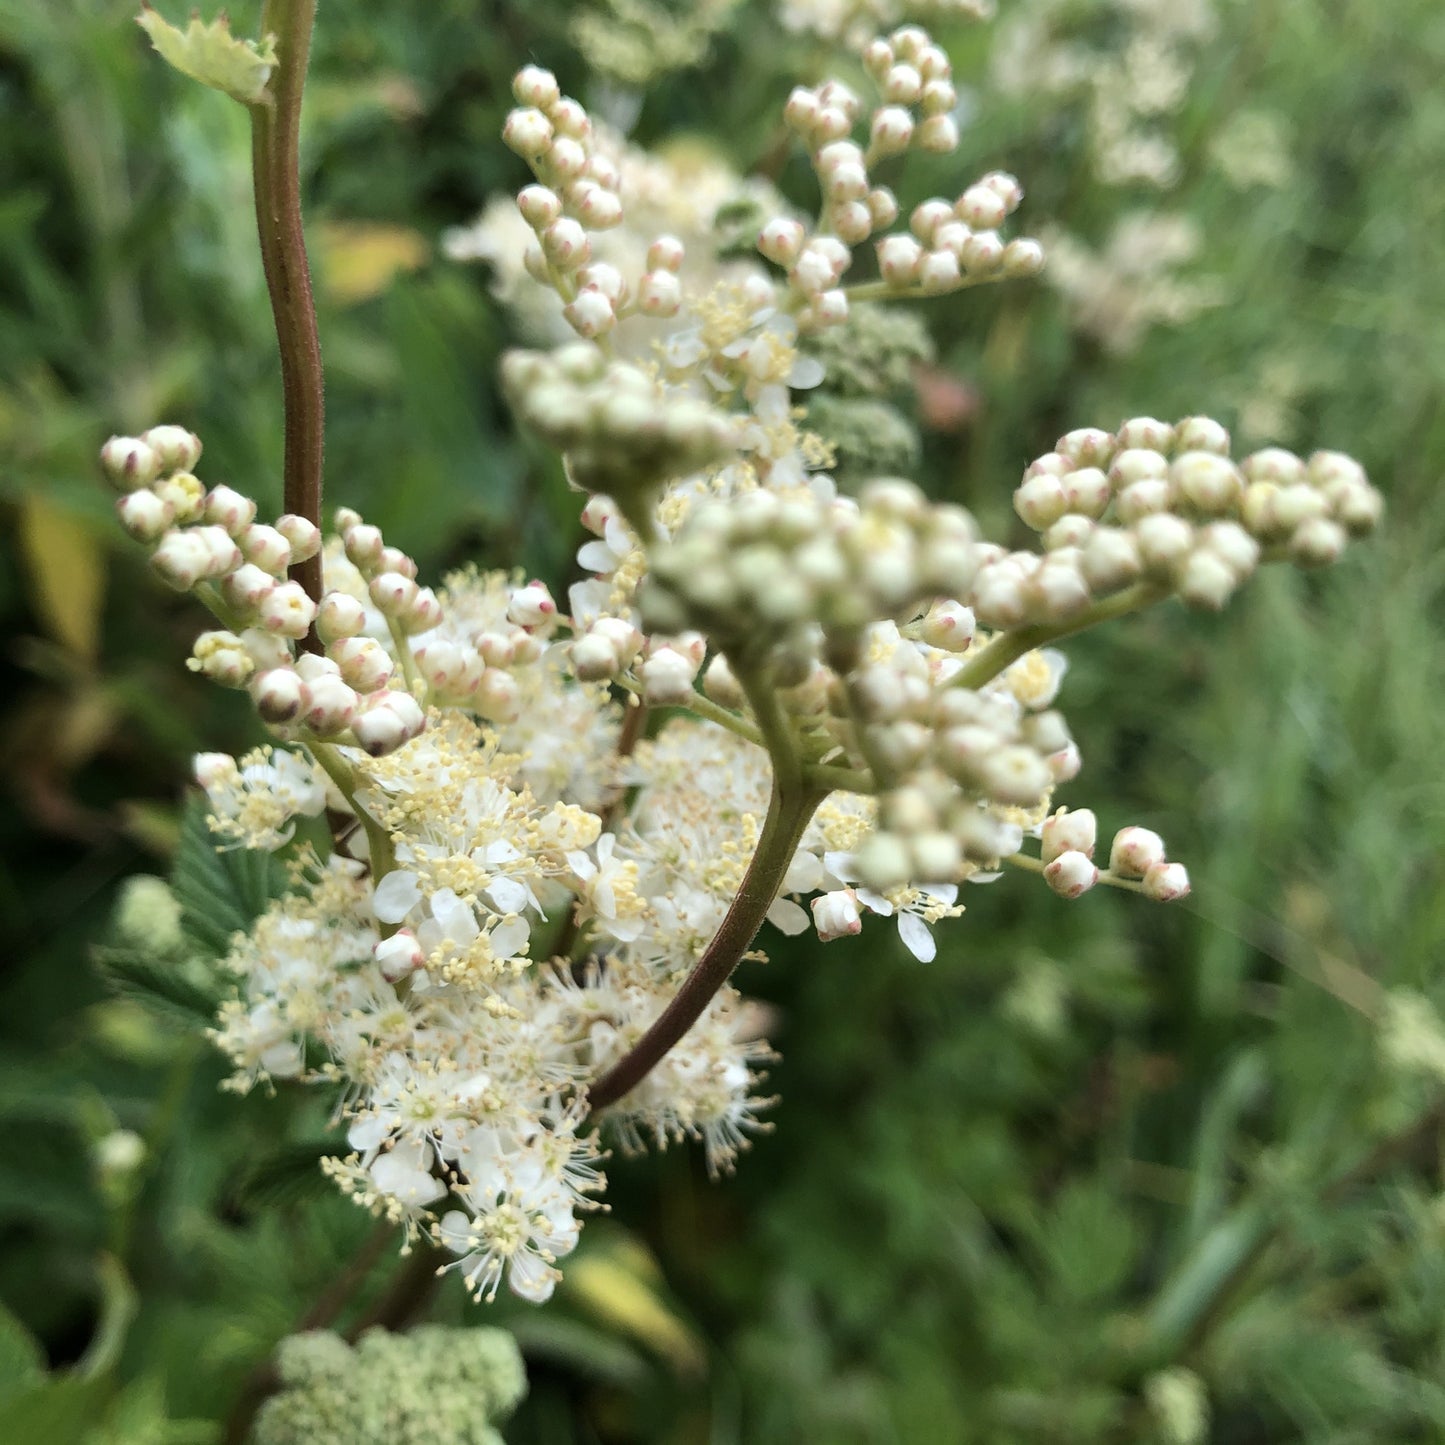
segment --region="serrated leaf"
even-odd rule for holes
[[[98,946],[92,953],[96,968],[113,992],[188,1027],[209,1026],[214,1022],[219,1000],[218,994],[182,974],[174,963],[158,961],[136,950]]]
[[[194,797],[186,805],[170,882],[182,909],[182,933],[208,958],[221,958],[228,952],[232,935],[245,930],[269,903],[285,891],[285,872],[272,855],[258,850],[234,849],[218,852],[206,821],[207,808],[204,798]]]
[[[250,1207],[268,1206],[272,1207],[299,1202],[333,1192],[333,1187],[321,1168],[321,1159],[342,1153],[335,1138],[289,1144],[259,1160],[245,1173],[237,1187],[237,1203]]]
[[[223,16],[208,23],[193,14],[185,31],[169,23],[147,4],[136,21],[145,30],[157,52],[175,69],[248,105],[262,102],[276,59],[275,36],[268,34],[259,42],[238,39],[231,34],[228,19]]]

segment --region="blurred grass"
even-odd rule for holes
[[[941,357],[976,395],[965,429],[925,435],[926,480],[1006,533],[1017,471],[1066,427],[1205,410],[1244,430],[1272,410],[1282,442],[1360,456],[1390,500],[1385,532],[1322,577],[1263,577],[1220,619],[1164,612],[1074,644],[1064,700],[1088,764],[1067,800],[1159,828],[1196,877],[1190,907],[1166,912],[1113,896],[1068,905],[1016,881],[968,893],[969,911],[926,969],[881,939],[785,952],[743,981],[780,1012],[777,1126],[731,1182],[714,1187],[685,1153],[612,1170],[616,1226],[590,1225],[582,1284],[543,1314],[502,1306],[527,1345],[534,1395],[511,1432],[515,1442],[1070,1442],[1172,1440],[1148,1383],[1179,1364],[1203,1381],[1220,1443],[1430,1441],[1445,1437],[1440,1084],[1385,1063],[1372,1022],[1382,989],[1411,987],[1445,1007],[1445,647],[1445,421],[1445,191],[1445,15],[1434,0],[1243,0],[1223,5],[1174,128],[1185,160],[1180,185],[1163,198],[1090,180],[1086,127],[1068,105],[1003,98],[990,90],[987,29],[952,35],[958,71],[980,103],[957,160],[915,166],[918,195],[1004,165],[1031,191],[1021,218],[1100,243],[1120,216],[1143,205],[1191,216],[1204,241],[1191,271],[1217,278],[1226,303],[1114,355],[1072,327],[1062,298],[1041,284],[949,299],[932,317]],[[125,1407],[107,1440],[190,1438],[176,1421],[215,1419],[240,1377],[361,1243],[368,1222],[325,1193],[269,1208],[240,1186],[248,1169],[325,1131],[315,1100],[221,1097],[206,1047],[104,993],[86,958],[125,873],[161,869],[190,752],[249,740],[245,712],[180,669],[197,619],[152,582],[114,529],[90,459],[105,435],[171,418],[206,438],[206,475],[277,497],[280,401],[248,205],[244,117],[153,62],[124,2],[0,0],[0,606],[7,757],[0,909],[8,944],[0,1021],[0,1296],[61,1365],[85,1353],[103,1294],[97,1260],[117,1247],[141,1306],[121,1356]],[[567,581],[573,526],[557,477],[514,438],[491,378],[509,332],[480,275],[438,260],[436,237],[521,176],[495,138],[514,65],[535,57],[591,103],[604,97],[566,45],[570,6],[403,2],[381,9],[323,7],[304,157],[329,372],[328,485],[434,570],[467,556]],[[746,167],[771,154],[778,100],[820,57],[752,4],[702,67],[664,81],[642,106],[638,136],[698,130]],[[1209,161],[1211,140],[1245,107],[1281,118],[1292,169],[1285,185],[1235,190]],[[129,1198],[93,1166],[94,1143],[119,1125],[147,1137],[152,1160]],[[1052,7],[1058,29],[1109,44],[1122,12],[1083,0]]]

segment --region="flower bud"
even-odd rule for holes
[[[1094,813],[1088,809],[1067,810],[1061,809],[1044,821],[1042,828],[1042,859],[1047,864],[1064,853],[1074,851],[1092,860],[1096,844],[1097,821]]]
[[[1184,453],[1194,451],[1209,452],[1227,458],[1230,453],[1230,437],[1228,432],[1219,422],[1207,417],[1193,417],[1180,422],[1176,428],[1175,447],[1177,452]]]
[[[590,242],[581,224],[574,219],[564,216],[553,222],[541,234],[541,242],[547,258],[561,268],[568,271],[575,270],[586,264],[591,254]]]
[[[681,703],[691,698],[698,665],[689,657],[674,647],[664,646],[653,651],[639,669],[639,678],[642,685],[644,698],[650,705],[665,705]]]
[[[1315,567],[1327,565],[1337,560],[1346,546],[1347,536],[1343,528],[1327,518],[1320,517],[1303,521],[1294,532],[1288,543],[1291,560],[1301,567]]]
[[[152,428],[143,433],[140,439],[155,455],[162,471],[192,471],[202,454],[202,444],[197,436],[184,428],[172,425],[160,425]]]
[[[575,639],[570,646],[569,655],[573,671],[580,681],[604,681],[614,679],[621,670],[621,664],[616,648],[604,637],[591,631]]]
[[[1160,577],[1170,575],[1176,563],[1188,553],[1193,545],[1193,528],[1182,518],[1166,511],[1141,518],[1134,529],[1140,556],[1145,567]]]
[[[406,694],[388,693],[352,720],[351,728],[358,745],[371,756],[379,757],[393,752],[408,739],[407,727],[400,713],[392,704],[392,699]]]
[[[639,283],[637,297],[638,307],[644,315],[660,318],[668,318],[676,315],[681,308],[682,294],[680,283],[675,273],[663,270],[658,270],[644,274]]]
[[[345,556],[366,576],[375,569],[385,546],[384,539],[380,529],[370,524],[359,523],[341,532]]]
[[[922,78],[915,66],[905,63],[899,63],[892,66],[886,73],[880,87],[883,96],[889,103],[904,106],[916,104],[922,94],[923,82]]]
[[[878,267],[883,280],[892,286],[899,287],[911,284],[916,277],[924,253],[922,247],[915,238],[905,235],[890,235],[877,243]]]
[[[1143,564],[1137,540],[1129,531],[1113,527],[1101,526],[1094,529],[1083,546],[1082,570],[1091,589],[1097,594],[1115,590],[1135,580],[1142,570]]]
[[[1131,878],[1142,878],[1150,868],[1163,862],[1166,856],[1164,842],[1156,832],[1137,826],[1128,826],[1118,831],[1113,840],[1110,853],[1110,871],[1122,877]]]
[[[275,635],[297,639],[305,637],[316,615],[317,607],[298,582],[280,582],[259,599],[257,606],[257,622],[262,629]]]
[[[173,530],[163,536],[150,560],[151,565],[167,584],[179,591],[187,591],[206,575],[210,559],[209,551],[203,540],[192,531]]]
[[[915,133],[919,147],[924,151],[940,154],[950,153],[957,148],[959,140],[958,127],[951,114],[929,114],[918,127]]]
[[[278,577],[285,572],[291,561],[291,551],[289,542],[276,528],[263,524],[252,524],[245,529],[236,540],[246,560],[266,572]]]
[[[563,207],[561,197],[549,187],[541,184],[533,184],[525,187],[518,193],[517,200],[518,208],[524,219],[535,231],[541,231],[562,215]]]
[[[995,802],[1022,807],[1036,806],[1054,782],[1046,763],[1032,748],[1020,745],[1006,745],[985,759],[980,769],[980,784],[984,793]]]
[[[534,107],[523,107],[511,111],[506,118],[502,133],[503,142],[517,154],[530,161],[536,160],[547,153],[553,142],[554,130],[552,123],[542,111]]]
[[[394,665],[386,649],[373,639],[362,637],[350,637],[338,640],[328,647],[327,655],[338,665],[342,679],[359,693],[371,693],[386,685],[393,675]]]
[[[972,610],[957,601],[944,600],[934,604],[919,625],[920,639],[927,645],[952,653],[965,652],[973,640],[975,630],[975,618]]]
[[[381,940],[373,947],[373,956],[383,977],[389,982],[395,984],[423,967],[425,963],[425,955],[414,934],[409,929],[401,929],[390,937]]]
[[[513,592],[509,598],[507,613],[510,620],[520,626],[537,627],[554,623],[557,616],[556,604],[545,584],[535,580]]]
[[[1161,861],[1150,866],[1144,875],[1144,891],[1151,899],[1161,902],[1172,902],[1187,896],[1190,891],[1190,884],[1186,868],[1181,864]]]
[[[1067,497],[1061,479],[1043,473],[1027,479],[1014,492],[1014,509],[1027,526],[1042,533],[1069,510]]]
[[[549,71],[540,67],[529,65],[519,70],[512,82],[513,96],[520,105],[539,108],[545,111],[550,109],[560,100],[560,90],[555,76]]]
[[[589,182],[587,189],[574,207],[577,218],[590,230],[603,230],[610,229],[620,224],[623,218],[623,206],[620,198],[615,192]]]
[[[252,696],[260,716],[269,723],[278,724],[290,722],[299,715],[306,697],[306,688],[298,674],[291,667],[278,667],[256,675],[251,685]]]
[[[863,199],[831,204],[828,209],[828,220],[837,236],[851,245],[860,244],[868,239],[874,228],[873,214]]]
[[[173,508],[175,522],[182,526],[200,522],[204,509],[206,490],[198,478],[188,472],[177,472],[154,483],[150,490]]]
[[[101,450],[100,459],[107,477],[116,488],[128,492],[147,487],[158,475],[161,469],[161,460],[154,450],[143,441],[136,438],[115,436],[110,438]]]
[[[899,154],[907,149],[912,139],[915,128],[913,118],[909,111],[901,106],[891,105],[880,108],[873,114],[870,132],[871,146],[873,153],[881,157]]]
[[[663,235],[656,238],[648,248],[646,263],[648,271],[666,270],[675,273],[679,271],[685,257],[685,248],[683,242],[673,235]]]
[[[853,889],[843,889],[822,894],[812,899],[810,905],[819,939],[825,943],[840,937],[855,935],[861,931],[861,918]]]
[[[1210,610],[1222,610],[1238,586],[1240,579],[1232,567],[1215,552],[1202,547],[1190,553],[1178,564],[1175,585],[1179,596],[1187,605]]]
[[[1046,882],[1055,893],[1067,899],[1077,898],[1094,886],[1098,879],[1099,870],[1084,852],[1071,850],[1062,852],[1046,865],[1043,871]]]
[[[317,636],[326,645],[345,638],[355,637],[364,630],[366,622],[366,608],[360,600],[340,591],[331,591],[324,594],[319,607],[316,622]]]
[[[1025,279],[1040,275],[1046,264],[1046,256],[1042,245],[1031,237],[1014,238],[1005,246],[1001,262],[1003,273],[1010,278]]]
[[[318,735],[325,736],[338,732],[349,726],[357,714],[359,705],[358,694],[337,675],[323,674],[306,682],[300,720]]]
[[[1243,489],[1240,474],[1227,457],[1203,451],[1185,452],[1174,459],[1170,469],[1170,476],[1180,495],[1187,503],[1206,515],[1216,516],[1225,514],[1237,504]]]
[[[488,668],[478,683],[474,695],[476,709],[484,717],[493,722],[512,722],[519,716],[521,695],[519,684],[508,672],[495,668]]]
[[[224,577],[220,585],[222,595],[231,606],[248,615],[254,612],[261,600],[279,584],[276,577],[252,564],[246,563]]]
[[[231,537],[239,537],[254,520],[257,508],[255,502],[227,486],[217,486],[208,493],[205,499],[202,515],[207,523],[221,526]]]
[[[955,203],[954,210],[959,219],[974,229],[994,229],[1003,222],[1008,213],[1004,200],[994,188],[984,184],[977,184],[966,189]]]
[[[317,555],[321,551],[322,539],[320,529],[308,519],[297,514],[287,513],[278,517],[275,526],[278,533],[286,540],[291,548],[291,564],[303,562]]]
[[[917,279],[923,291],[928,294],[939,294],[955,289],[960,285],[962,277],[958,258],[950,251],[935,250],[926,252],[921,258],[917,270]]]
[[[580,336],[590,340],[612,329],[617,319],[613,303],[601,291],[591,288],[583,288],[573,300],[564,307],[563,313],[569,323]]]
[[[223,686],[238,688],[244,686],[255,670],[255,665],[239,637],[228,631],[207,631],[198,637],[186,665],[189,670],[198,672]]]
[[[415,601],[420,589],[413,579],[397,572],[383,572],[372,578],[368,585],[368,592],[373,603],[384,616],[399,622]]]
[[[174,507],[148,489],[141,488],[126,494],[116,500],[116,512],[122,528],[136,541],[150,543],[157,541],[166,531],[174,517]]]
[[[869,887],[882,892],[908,883],[912,864],[911,852],[903,840],[889,833],[875,832],[866,837],[854,856],[854,865],[862,882]]]
[[[239,771],[235,758],[225,753],[212,752],[196,754],[193,760],[193,775],[197,783],[208,792],[232,784],[237,778]]]

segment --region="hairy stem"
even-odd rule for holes
[[[276,34],[278,65],[265,100],[251,107],[253,180],[260,247],[278,342],[284,399],[284,508],[320,526],[324,437],[324,385],[318,332],[301,213],[299,167],[300,114],[317,0],[266,0],[260,29]],[[291,566],[290,575],[318,602],[322,591],[322,563],[319,555]],[[314,638],[302,645],[318,648]]]
[[[737,893],[718,931],[670,1003],[633,1048],[589,1089],[589,1101],[595,1111],[614,1103],[634,1089],[701,1017],[713,995],[722,987],[753,940],[775,898],[803,833],[826,792],[783,789],[776,778],[760,840]]]
[[[947,685],[976,689],[991,680],[1030,651],[1075,634],[1104,621],[1112,620],[1162,600],[1168,590],[1154,583],[1138,582],[1095,604],[1068,621],[1057,624],[1034,624],[1000,633],[976,653],[972,654]]]
[[[368,842],[368,855],[373,886],[395,868],[395,855],[389,832],[366,811],[356,798],[357,783],[355,773],[337,748],[330,744],[312,741],[306,745],[315,759],[338,789],[361,824]],[[382,925],[383,933],[395,932],[394,927]]]

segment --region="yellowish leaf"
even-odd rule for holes
[[[322,224],[317,230],[318,254],[322,279],[327,291],[339,304],[350,305],[369,299],[385,291],[398,272],[415,270],[427,260],[428,246],[422,234],[404,227],[360,222],[334,222]]]
[[[692,1330],[664,1302],[645,1279],[640,1277],[621,1257],[593,1253],[570,1263],[565,1274],[568,1297],[606,1324],[640,1342],[671,1363],[682,1375],[697,1376],[705,1372],[705,1352]]]
[[[267,83],[276,63],[275,36],[267,34],[260,42],[241,40],[231,34],[228,20],[224,16],[206,24],[194,13],[185,31],[173,26],[146,3],[136,21],[146,31],[158,53],[177,70],[244,103],[253,105],[263,99]]]
[[[105,557],[93,534],[75,518],[34,493],[24,498],[21,505],[21,538],[31,580],[30,599],[51,636],[82,661],[93,662],[98,649],[105,580]]]

